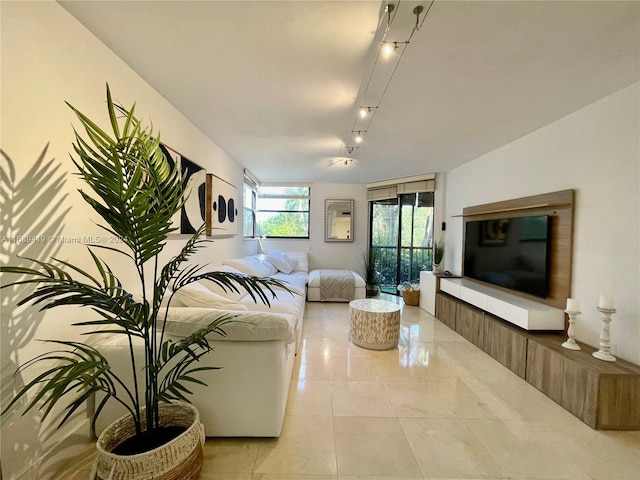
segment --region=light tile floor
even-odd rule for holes
[[[336,480],[495,479],[640,480],[640,432],[608,431],[593,430],[544,395],[418,307],[403,306],[401,336],[398,349],[372,352],[355,346],[347,340],[349,317],[347,304],[308,303],[301,350],[296,359],[282,435],[277,439],[208,438],[201,480]],[[58,478],[68,480],[87,479],[93,454],[89,451]],[[389,300],[403,303],[397,297],[385,296]]]

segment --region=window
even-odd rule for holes
[[[281,185],[259,186],[258,192],[256,213],[256,234],[261,236],[287,238],[309,238],[309,223],[310,187],[295,185],[291,186]]]
[[[249,172],[245,170],[243,196],[243,237],[252,237],[256,236],[255,221],[256,199],[257,199],[258,183],[255,179]]]
[[[383,292],[397,294],[396,286],[403,281],[419,282],[419,271],[432,269],[433,250],[435,174],[426,174],[407,178],[367,184],[367,196],[370,203],[370,243],[369,247],[376,257],[376,270],[380,287]]]

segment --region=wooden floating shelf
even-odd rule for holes
[[[507,208],[497,210],[493,210],[481,211],[472,213],[464,214],[454,215],[451,217],[467,217],[484,215],[500,213],[504,213],[518,211],[530,210],[544,208],[562,208],[567,207],[572,205],[569,203],[564,203],[560,204],[540,204],[527,206]]]

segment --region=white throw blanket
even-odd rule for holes
[[[330,270],[319,270],[320,288],[320,294],[321,300],[345,300],[350,301],[354,299],[355,295],[355,280],[351,272],[347,270]]]

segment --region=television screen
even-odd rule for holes
[[[471,278],[521,292],[544,298],[548,295],[548,259],[549,217],[545,215],[473,221],[465,222],[464,275]]]

